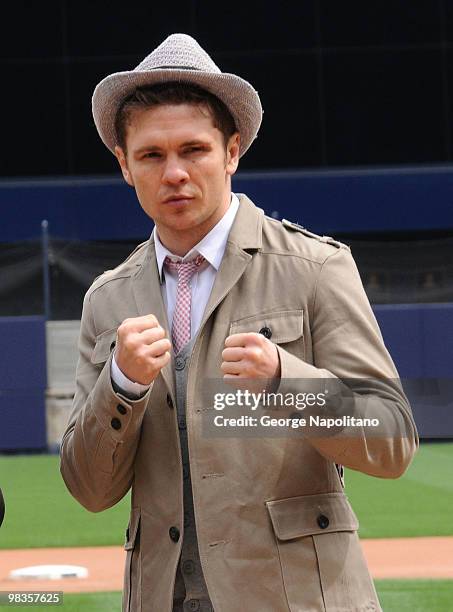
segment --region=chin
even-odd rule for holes
[[[179,219],[172,219],[172,221],[167,224],[168,228],[174,231],[189,231],[199,226],[203,222],[198,219],[190,218],[190,216],[180,215]]]

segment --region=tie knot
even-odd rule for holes
[[[167,256],[164,261],[164,264],[169,271],[177,272],[178,276],[178,282],[188,282],[206,259],[201,255],[196,256],[198,257],[188,261],[180,261],[174,262]]]

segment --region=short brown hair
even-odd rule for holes
[[[237,130],[234,119],[225,104],[216,96],[194,84],[174,81],[162,83],[138,88],[130,95],[123,100],[117,112],[115,119],[115,129],[118,145],[126,151],[126,128],[130,123],[133,112],[137,110],[150,108],[159,105],[170,105],[189,104],[204,107],[209,111],[212,117],[214,126],[222,132],[224,140],[226,146],[229,139]]]

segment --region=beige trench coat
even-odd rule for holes
[[[357,538],[358,522],[344,493],[336,463],[376,476],[391,478],[399,477],[409,465],[419,441],[406,397],[391,379],[398,377],[366,297],[349,249],[342,244],[306,234],[268,217],[241,194],[239,208],[193,350],[189,366],[186,411],[195,514],[201,560],[208,589],[216,612],[372,611],[381,609]],[[152,313],[169,329],[161,295],[153,239],[141,245],[121,265],[97,278],[85,296],[79,345],[80,353],[73,411],[61,446],[61,473],[71,493],[86,508],[97,513],[115,504],[132,488],[131,516],[127,532],[123,611],[170,612],[176,570],[183,536],[183,487],[172,363],[166,366],[144,398],[133,401],[113,392],[109,368],[117,328],[124,319]],[[220,377],[221,352],[228,334],[269,326],[281,360],[281,389],[296,390],[296,379],[354,378],[383,380],[371,394],[368,384],[356,393],[351,413],[361,417],[370,405],[380,414],[380,436],[371,437],[366,427],[348,436],[348,429],[318,438],[259,437],[213,438],[202,434],[202,417],[209,407],[203,404],[203,380]],[[182,535],[176,543],[169,535],[172,526]],[[360,401],[367,394],[370,402],[364,407]]]

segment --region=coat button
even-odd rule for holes
[[[177,543],[180,537],[180,532],[178,528],[174,526],[171,526],[169,530],[169,535],[172,541]]]
[[[187,425],[186,424],[186,419],[183,415],[178,418],[178,426],[180,430],[185,430]]]
[[[325,529],[329,526],[329,522],[330,522],[328,517],[322,514],[320,514],[317,519],[317,522],[319,526],[321,529]]]
[[[270,328],[266,326],[260,329],[259,333],[263,335],[265,338],[270,339],[272,335],[272,332]]]
[[[174,407],[173,401],[170,394],[168,393],[166,398],[167,404],[170,409],[173,409]]]
[[[182,357],[176,357],[175,362],[175,366],[176,370],[182,370],[185,368],[186,360]]]
[[[200,609],[200,604],[199,600],[195,599],[191,599],[188,603],[188,610],[196,612],[197,611]]]
[[[194,573],[194,562],[191,560],[185,560],[182,565],[182,569],[185,574],[190,575]]]
[[[183,464],[183,479],[186,480],[189,478],[189,468],[187,464]]]
[[[117,407],[118,412],[123,415],[125,415],[127,413],[127,409],[121,404],[118,404]]]
[[[112,418],[111,423],[112,428],[116,430],[122,429],[121,428],[121,421],[117,418]]]

